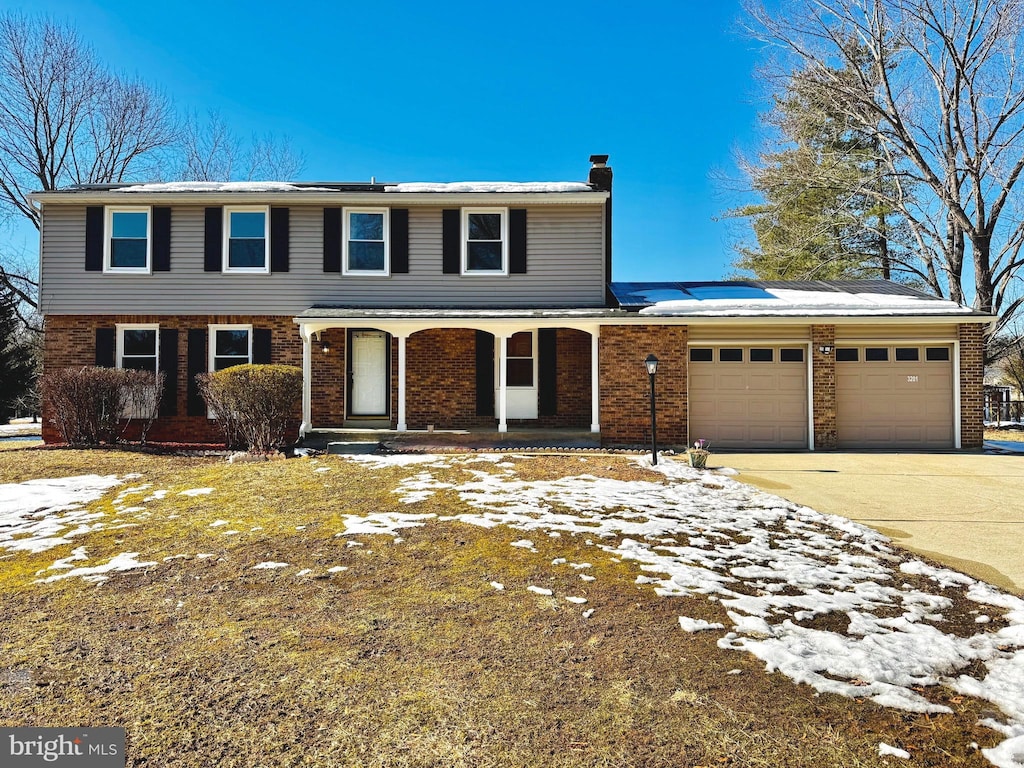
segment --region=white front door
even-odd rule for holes
[[[387,383],[388,366],[387,361],[387,334],[379,331],[353,331],[351,335],[351,354],[352,380],[350,396],[352,416],[384,416],[388,414],[387,401],[388,390]]]

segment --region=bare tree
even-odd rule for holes
[[[180,148],[181,166],[178,176],[183,180],[197,181],[262,180],[293,180],[303,171],[305,158],[294,151],[287,137],[279,139],[270,132],[261,137],[254,135],[247,145],[233,132],[218,112],[209,111],[203,123],[195,112],[185,121]]]
[[[171,100],[139,80],[115,74],[102,65],[73,28],[44,17],[11,12],[0,15],[0,208],[9,214],[20,215],[39,227],[39,211],[26,199],[30,191],[54,189],[73,184],[121,182],[133,175],[151,174],[159,153],[177,139]],[[8,256],[0,267],[0,286],[14,291],[23,303],[37,308],[35,275]]]
[[[896,209],[909,228],[918,258],[906,266],[936,293],[963,302],[966,288],[973,287],[975,308],[1000,315],[1000,328],[1013,320],[1024,300],[1016,280],[1024,261],[1024,205],[1017,187],[1024,164],[1024,5],[1020,0],[786,0],[769,12],[762,4],[748,6],[751,33],[774,47],[780,66],[774,73],[783,78],[796,69],[815,73],[824,99],[876,142],[890,185],[883,200],[869,187],[861,191]],[[860,77],[836,76],[859,71]]]

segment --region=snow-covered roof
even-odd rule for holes
[[[651,317],[761,317],[817,316],[842,317],[873,316],[923,316],[978,315],[972,308],[928,294],[914,288],[883,280],[857,281],[731,281],[708,283],[612,283],[612,291],[621,306]]]
[[[578,182],[552,182],[466,181],[441,183],[427,182],[414,182],[385,185],[385,192],[408,193],[516,193],[591,192],[590,184]]]
[[[221,182],[199,181],[179,181],[162,183],[147,183],[113,187],[108,191],[122,193],[213,192],[296,192],[306,191],[327,192],[335,190],[328,187],[313,187],[286,182],[274,181],[237,181]]]

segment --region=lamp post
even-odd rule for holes
[[[655,377],[659,362],[658,358],[652,353],[648,355],[644,362],[649,376],[650,386],[651,435],[652,464],[656,466],[658,462],[657,451],[656,422]]]

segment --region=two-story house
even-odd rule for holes
[[[162,408],[151,439],[204,442],[218,437],[195,385],[196,374],[250,361],[300,365],[304,374],[301,432],[355,424],[399,430],[478,428],[497,432],[534,427],[569,427],[599,433],[604,443],[641,443],[649,435],[647,354],[658,356],[658,432],[665,443],[683,444],[701,436],[717,447],[822,449],[840,446],[976,448],[981,446],[983,332],[991,317],[892,283],[612,283],[612,172],[606,156],[594,155],[587,182],[513,183],[194,183],[91,185],[32,195],[41,212],[41,307],[45,317],[45,369],[95,364],[163,371],[166,375]],[[44,439],[57,440],[53,426],[44,422]]]

